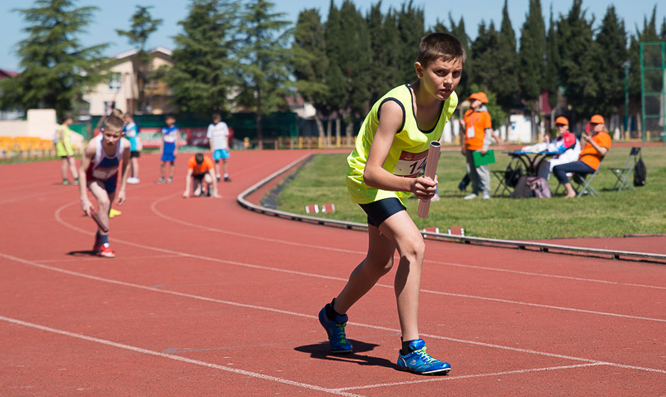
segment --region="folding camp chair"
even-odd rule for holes
[[[614,185],[612,189],[619,191],[626,187],[630,188],[631,190],[635,190],[631,183],[629,182],[629,178],[635,167],[638,161],[641,149],[640,147],[632,147],[631,151],[627,157],[624,167],[608,167],[609,170],[616,176],[617,180]]]
[[[510,186],[507,184],[506,175],[506,171],[494,170],[493,169],[492,173],[496,178],[498,180],[498,184],[496,188],[493,193],[493,196],[510,196],[511,192]]]
[[[580,197],[583,195],[588,194],[598,196],[598,192],[590,185],[601,168],[601,163],[594,173],[586,174],[572,173],[570,178],[570,182],[577,195],[576,197]],[[558,185],[552,194],[558,194],[560,190],[564,190],[564,187],[562,183],[558,183]]]

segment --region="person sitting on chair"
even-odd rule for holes
[[[574,134],[569,131],[569,123],[567,118],[561,116],[556,119],[555,123],[557,130],[557,137],[551,142],[547,142],[546,151],[556,153],[553,158],[547,161],[543,161],[540,166],[538,172],[538,176],[548,179],[555,166],[572,162],[578,161],[581,150],[581,146]]]
[[[567,192],[565,198],[571,198],[576,196],[576,192],[573,188],[566,173],[589,174],[595,173],[601,162],[601,161],[611,146],[611,136],[605,131],[604,118],[600,115],[594,115],[590,120],[588,127],[592,133],[591,137],[587,132],[582,133],[582,147],[578,161],[560,165],[554,167],[553,172],[558,180],[565,188]]]

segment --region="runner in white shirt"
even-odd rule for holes
[[[212,116],[213,123],[208,126],[207,134],[215,163],[215,170],[217,178],[217,182],[221,180],[219,165],[220,158],[223,162],[224,180],[226,182],[230,182],[228,171],[227,161],[230,156],[228,148],[228,144],[229,130],[227,124],[221,121],[221,115],[215,112]]]

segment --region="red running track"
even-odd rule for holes
[[[391,274],[351,310],[348,334],[358,351],[351,356],[328,356],[326,338],[315,315],[340,290],[354,266],[363,259],[366,241],[364,232],[319,226],[244,211],[235,201],[238,193],[305,154],[298,151],[259,152],[234,152],[230,161],[233,182],[221,184],[223,199],[182,199],[185,154],[180,154],[174,185],[157,185],[159,158],[149,155],[141,158],[142,184],[128,187],[128,200],[121,216],[111,220],[111,241],[118,258],[106,259],[89,256],[95,228],[91,220],[82,216],[75,187],[58,185],[59,163],[51,162],[0,166],[0,202],[3,208],[0,248],[0,396],[321,396],[328,395],[361,396],[658,396],[666,392],[666,268],[662,265],[539,253],[428,240],[422,287],[420,325],[430,353],[453,364],[449,377],[423,377],[395,370],[399,337]]]

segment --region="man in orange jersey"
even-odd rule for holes
[[[475,166],[473,154],[478,151],[485,155],[491,142],[491,137],[497,141],[501,148],[503,143],[500,137],[496,135],[492,127],[491,117],[485,105],[488,101],[486,94],[482,92],[478,92],[469,96],[470,108],[465,114],[464,119],[464,124],[465,132],[462,142],[462,152],[466,159],[466,164],[467,172],[471,179],[472,193],[464,197],[466,199],[475,199],[480,193],[483,199],[490,199],[490,173],[486,165]]]
[[[201,153],[198,153],[191,157],[188,162],[188,168],[186,180],[186,187],[182,197],[186,198],[190,197],[191,182],[193,185],[193,196],[212,196],[215,198],[221,198],[217,191],[217,182],[215,176],[214,163],[209,157],[205,156]],[[204,182],[207,186],[204,188]]]

